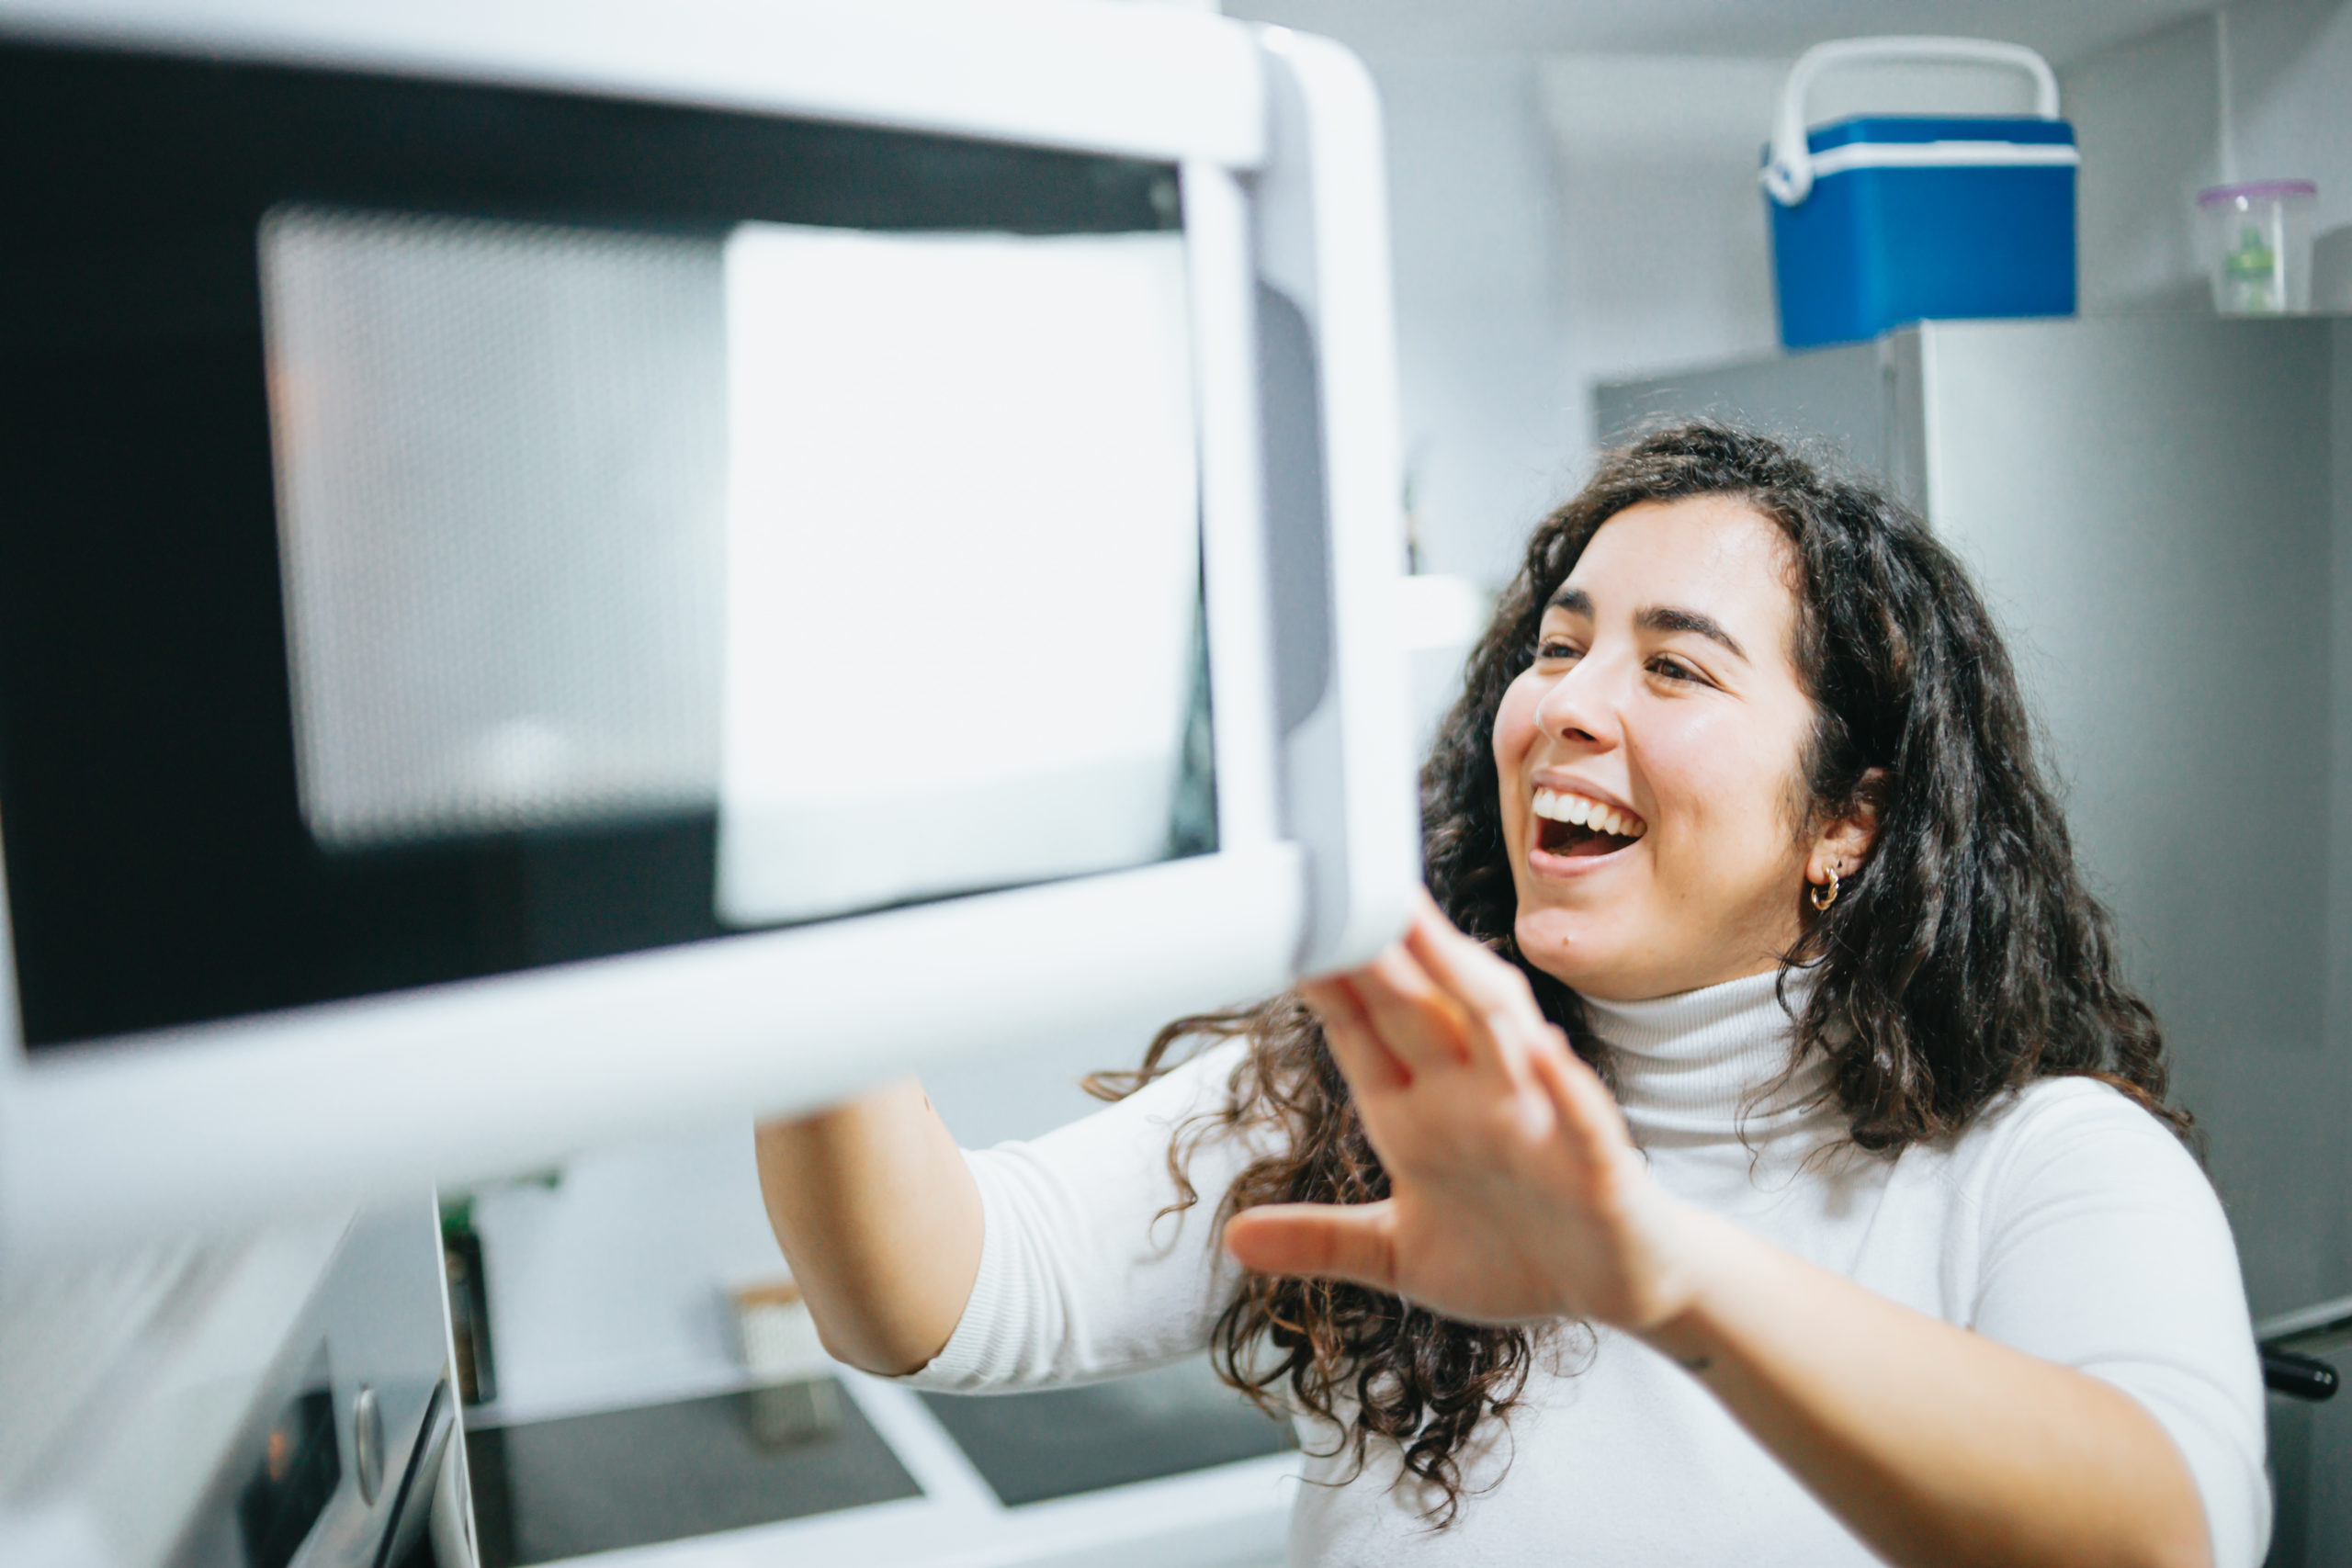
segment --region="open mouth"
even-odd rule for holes
[[[1576,795],[1540,788],[1533,793],[1533,810],[1537,819],[1537,847],[1545,853],[1566,858],[1598,857],[1613,853],[1631,845],[1646,832],[1646,823],[1634,815]]]

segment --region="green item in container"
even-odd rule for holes
[[[2277,313],[2282,307],[2278,295],[2278,254],[2260,227],[2249,224],[2242,228],[2238,243],[2223,256],[2223,288],[2228,297],[2228,309],[2233,313],[2256,314]]]

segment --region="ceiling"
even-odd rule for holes
[[[2214,7],[2213,0],[1224,0],[1227,15],[1277,23],[1340,39],[1369,57],[1515,51],[1787,58],[1825,39],[1881,33],[1941,33],[2001,39],[2029,44],[2060,65]]]

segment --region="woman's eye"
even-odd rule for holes
[[[1553,637],[1542,639],[1539,643],[1536,656],[1539,660],[1555,661],[1578,657],[1580,650],[1572,643],[1560,638]]]
[[[1682,682],[1692,682],[1702,679],[1694,670],[1671,658],[1661,656],[1651,660],[1650,667],[1654,672],[1668,679]]]

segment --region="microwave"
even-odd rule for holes
[[[1404,554],[1378,106],[1360,63],[1330,42],[1177,8],[1068,0],[639,0],[580,6],[469,0],[388,7],[284,0],[0,0],[0,1261],[537,1167],[594,1142],[691,1118],[808,1109],[938,1058],[1244,999],[1368,956],[1402,928],[1419,871],[1414,761],[1392,601]]]

